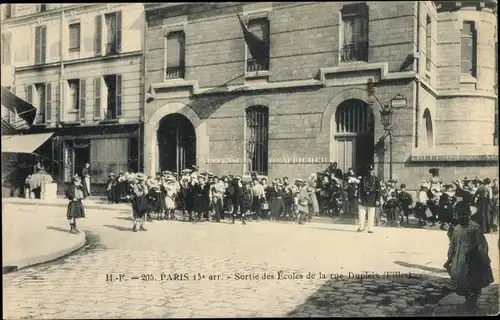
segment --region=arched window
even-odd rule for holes
[[[246,151],[248,167],[248,171],[255,171],[259,174],[267,175],[268,171],[268,136],[269,116],[268,107],[257,105],[259,106],[252,106],[246,109]]]
[[[373,164],[374,154],[374,119],[373,112],[370,106],[362,100],[354,99],[350,99],[343,102],[338,106],[332,123],[333,143],[331,153],[334,161],[338,163],[338,167],[345,173],[351,166],[357,174],[363,174],[365,169],[369,164]]]
[[[433,131],[432,120],[431,115],[429,109],[427,109],[424,111],[422,124],[423,128],[422,127],[423,133],[422,137],[423,139],[423,146],[426,148],[431,148],[434,146],[433,135]]]
[[[369,107],[364,101],[358,100],[349,100],[344,102],[338,107],[335,115],[336,129],[336,134],[349,133],[364,133],[373,131],[373,123],[372,114],[370,111]]]

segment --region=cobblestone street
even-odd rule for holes
[[[132,233],[128,214],[121,212],[88,210],[87,218],[80,220],[79,228],[87,233],[89,245],[73,255],[51,263],[21,270],[4,276],[4,318],[92,318],[171,317],[352,316],[430,315],[434,304],[450,292],[447,274],[441,267],[445,259],[448,241],[445,233],[431,230],[377,228],[375,234],[355,233],[355,227],[320,223],[312,223],[301,226],[289,223],[252,222],[247,225],[222,223],[218,224],[205,222],[196,224],[173,221],[157,221],[146,224],[147,232]],[[65,228],[64,209],[46,207],[43,213],[61,217],[60,223],[53,228]],[[491,261],[498,261],[498,250],[495,239],[492,235],[489,239]],[[367,271],[368,279],[348,279]],[[495,277],[499,266],[493,262]],[[384,272],[393,272],[385,277]]]

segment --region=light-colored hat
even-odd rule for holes
[[[424,180],[420,185],[420,187],[425,188],[429,188],[430,186],[429,182],[426,180]]]
[[[298,183],[302,183],[305,182],[301,179],[295,179],[295,183],[300,182]]]
[[[143,181],[147,179],[148,178],[145,174],[141,173],[137,173],[136,176],[136,177],[139,181]]]
[[[74,182],[78,182],[82,180],[81,179],[77,174],[75,175],[74,175],[72,179]]]

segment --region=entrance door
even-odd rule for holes
[[[74,173],[72,174],[78,174],[81,178],[82,176],[82,171],[84,168],[86,163],[90,163],[90,146],[89,141],[75,141],[73,150],[74,158],[73,162],[74,166]]]
[[[180,114],[171,114],[162,119],[159,126],[157,139],[159,150],[159,162],[161,172],[166,170],[176,172],[180,172],[184,169],[196,165],[196,136],[194,127],[186,117]]]
[[[339,105],[335,114],[334,131],[334,161],[338,162],[338,167],[345,173],[351,166],[357,175],[363,175],[366,171],[368,165],[373,164],[374,152],[374,137],[373,114],[371,109],[364,101],[353,99],[345,101]]]

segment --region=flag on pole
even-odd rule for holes
[[[249,30],[247,26],[243,21],[240,15],[237,13],[238,18],[240,22],[242,28],[245,41],[252,56],[259,64],[265,65],[269,60],[269,43],[268,39],[263,39]]]

